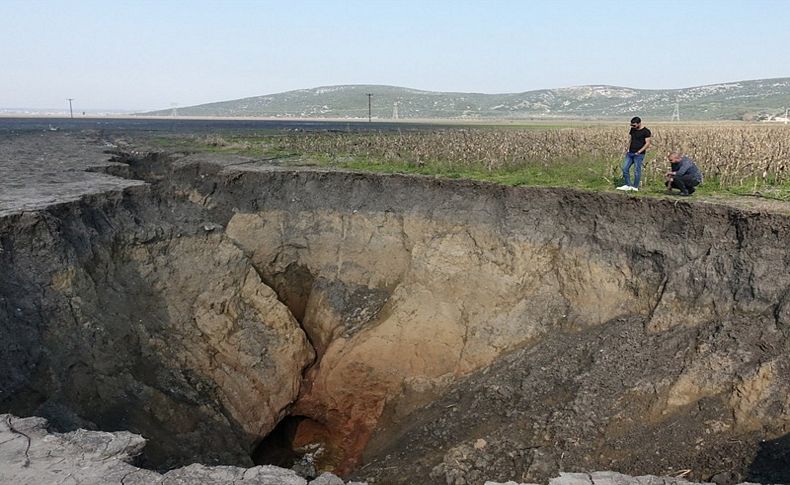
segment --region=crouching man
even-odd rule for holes
[[[671,165],[671,170],[666,173],[666,184],[669,194],[673,189],[680,189],[680,196],[688,196],[693,194],[699,184],[702,183],[703,177],[702,173],[693,161],[689,158],[677,152],[672,152],[667,157]]]

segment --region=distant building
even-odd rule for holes
[[[757,117],[758,121],[765,122],[783,123],[787,124],[790,120],[787,110],[784,115],[777,115],[763,114],[763,116]]]

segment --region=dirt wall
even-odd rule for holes
[[[430,475],[442,483],[503,469],[526,478],[547,476],[557,464],[557,443],[572,439],[572,423],[583,423],[596,444],[567,452],[563,466],[588,467],[611,462],[616,447],[596,433],[626,421],[653,433],[707,399],[715,399],[724,424],[695,428],[690,437],[716,430],[725,439],[751,435],[733,468],[743,471],[755,437],[779,438],[788,428],[788,368],[780,357],[787,349],[790,276],[790,221],[786,216],[746,212],[722,206],[556,189],[512,188],[471,182],[260,166],[247,159],[153,156],[121,156],[128,165],[107,170],[151,184],[2,219],[2,327],[9,345],[0,359],[5,376],[0,403],[15,414],[61,415],[61,420],[135,431],[162,443],[160,462],[170,460],[167,450],[182,447],[176,461],[192,456],[238,464],[285,413],[307,417],[295,444],[322,441],[328,450],[323,464],[347,473],[360,466],[365,449],[371,475],[383,477],[391,459],[417,477]],[[478,418],[460,428],[438,418],[436,401],[444,396],[481,395],[477,379],[508,389],[481,412],[484,402],[469,398],[467,408],[448,401],[447,408]],[[468,439],[472,450],[518,449],[507,468],[489,459],[461,468]],[[600,404],[607,375],[623,383],[607,399],[620,404],[599,412],[588,427],[577,409]],[[509,436],[501,413],[544,415],[545,425]],[[647,454],[621,446],[620,472],[643,473]],[[645,362],[650,366],[602,367],[598,351],[617,362]],[[616,328],[639,348],[636,358],[618,343]],[[680,437],[667,450],[709,445]],[[528,371],[517,386],[504,376],[519,375],[503,361]],[[485,436],[498,446],[474,447]],[[573,414],[554,423],[550,416]]]

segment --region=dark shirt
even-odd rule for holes
[[[631,138],[630,143],[629,152],[635,153],[644,147],[646,143],[646,138],[650,138],[652,135],[648,128],[643,127],[642,129],[631,128],[629,132]]]
[[[688,177],[697,182],[698,183],[702,183],[702,173],[693,161],[687,157],[683,157],[678,163],[671,163],[672,169],[675,173],[674,177],[677,178]]]

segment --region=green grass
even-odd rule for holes
[[[492,182],[509,186],[561,187],[582,189],[596,191],[611,191],[624,183],[620,167],[621,160],[572,160],[560,161],[547,165],[536,165],[507,170],[494,170],[490,171],[472,167],[456,167],[440,162],[428,162],[420,165],[403,163],[395,163],[359,157],[352,158],[319,156],[313,157],[318,165],[366,172],[414,174],[455,179],[465,179]],[[742,185],[722,187],[716,178],[710,177],[697,188],[696,196],[755,196],[763,198],[790,202],[790,184],[777,185],[753,179],[745,181]],[[663,177],[644,173],[640,192],[628,192],[634,196],[667,195]]]

